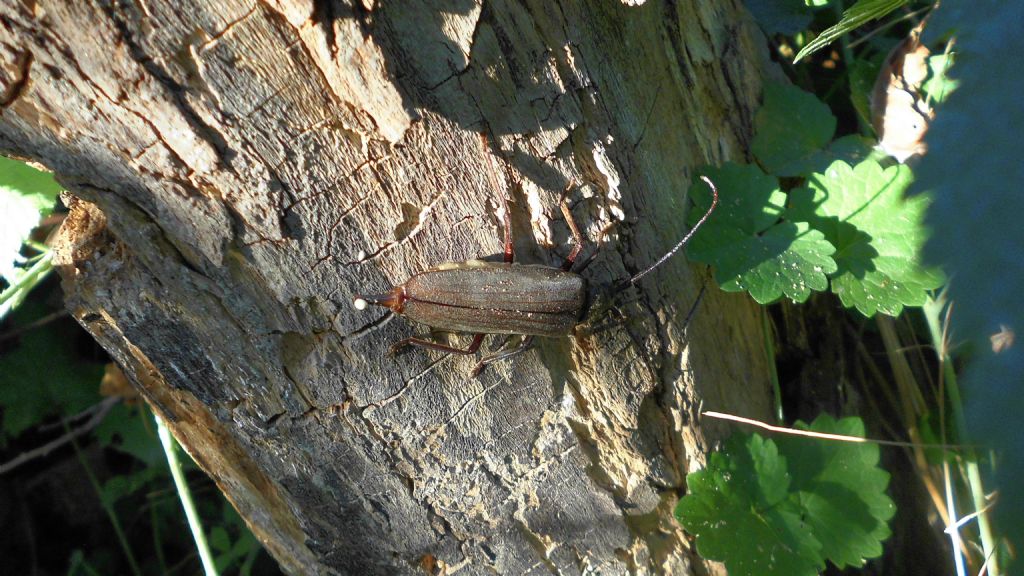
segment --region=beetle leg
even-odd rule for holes
[[[575,330],[576,335],[584,337],[589,337],[605,331],[622,325],[626,319],[617,308],[609,308],[606,312],[603,318],[596,322],[590,324],[577,326]]]
[[[582,236],[575,222],[565,196],[563,196],[560,203],[560,207],[572,234],[574,240],[575,246],[565,260],[561,268],[565,271],[569,271],[572,267],[583,246],[583,241]]]
[[[404,339],[397,342],[390,347],[390,353],[393,355],[397,354],[402,348],[409,346],[414,346],[426,348],[457,354],[470,355],[475,353],[481,345],[485,334],[476,334],[472,342],[467,349],[463,349],[457,348],[436,342],[428,340],[413,337]]]
[[[511,263],[514,261],[514,254],[511,231],[510,211],[508,197],[505,195],[504,202],[504,211],[503,215],[504,233],[504,262]]]
[[[511,263],[514,261],[514,255],[511,232],[511,228],[508,193],[503,196],[504,208],[503,218],[504,232],[504,262]],[[489,155],[488,137],[486,133],[481,133],[480,135],[485,157],[486,171],[492,188],[495,192],[500,189],[493,165],[491,163]]]
[[[507,359],[522,353],[531,348],[534,336],[530,335],[525,337],[519,346],[513,349],[499,352],[486,356],[479,361],[471,372],[472,377],[476,377],[489,364],[498,361]]]
[[[618,222],[613,220],[604,226],[599,233],[596,244],[597,248],[588,257],[578,268],[575,273],[579,274],[582,273],[596,258],[600,253],[606,237],[610,232],[612,228],[616,226]]]

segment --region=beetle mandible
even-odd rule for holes
[[[476,353],[486,334],[523,335],[523,340],[518,347],[483,357],[472,370],[474,377],[488,364],[517,355],[529,349],[535,336],[558,337],[570,335],[587,310],[586,280],[571,268],[582,248],[582,237],[563,195],[560,206],[574,240],[574,246],[560,268],[543,265],[527,265],[515,263],[508,206],[504,210],[504,262],[489,262],[478,260],[444,263],[414,275],[385,294],[355,296],[355,308],[362,311],[369,304],[385,307],[413,321],[450,332],[475,334],[471,344],[463,349],[416,337],[405,338],[391,346],[392,355],[406,346],[418,346],[451,353],[469,355]],[[656,262],[632,277],[615,285],[613,293],[629,286],[658,267],[680,250],[713,212],[718,202],[717,188],[709,178],[700,176],[712,191],[712,202],[708,210],[686,235]]]

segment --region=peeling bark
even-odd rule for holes
[[[0,13],[0,149],[48,165],[75,198],[56,248],[70,311],[112,354],[193,457],[212,476],[285,569],[295,574],[418,573],[431,566],[470,573],[700,573],[718,569],[701,561],[670,515],[688,472],[700,464],[720,431],[697,418],[700,407],[766,417],[770,398],[758,311],[747,299],[709,288],[689,323],[687,317],[709,273],[677,257],[628,292],[605,330],[542,343],[536,350],[469,378],[474,359],[419,351],[388,359],[388,344],[426,329],[349,305],[354,293],[382,291],[426,266],[500,252],[503,197],[510,197],[518,260],[556,265],[570,247],[556,203],[565,188],[588,238],[615,224],[585,276],[592,285],[608,284],[650,264],[684,232],[685,186],[695,166],[744,157],[765,69],[760,38],[736,2],[647,2],[637,8],[606,1],[311,3],[294,0],[81,2],[1,0]]]

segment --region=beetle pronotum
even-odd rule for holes
[[[415,322],[452,332],[475,334],[471,344],[463,349],[415,337],[405,338],[391,346],[392,354],[407,346],[418,346],[452,353],[469,355],[477,352],[486,334],[523,335],[522,343],[516,348],[497,352],[481,359],[471,373],[475,376],[488,364],[519,354],[530,347],[535,336],[558,337],[569,335],[584,316],[587,306],[586,281],[579,273],[571,270],[582,247],[582,237],[564,197],[559,205],[573,236],[575,245],[560,268],[541,265],[523,265],[514,262],[509,211],[507,205],[504,214],[504,262],[469,261],[445,263],[416,274],[403,283],[380,295],[356,295],[354,306],[361,311],[369,304],[385,307]],[[680,250],[707,219],[718,204],[718,192],[711,180],[701,176],[713,193],[712,204],[704,215],[682,239],[656,262],[627,280],[616,285],[615,290],[627,287],[655,269]]]

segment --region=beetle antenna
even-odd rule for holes
[[[503,238],[504,256],[504,262],[509,263],[514,262],[514,252],[511,234],[511,218],[509,202],[510,189],[502,196],[503,207],[502,214],[504,234]],[[487,164],[486,169],[487,174],[493,192],[496,193],[500,190],[494,168],[490,157],[492,153],[488,143],[494,142],[494,148],[500,153],[501,149],[496,139],[488,135],[488,131],[480,133],[484,155],[484,160]],[[506,173],[508,177],[507,167],[505,165]],[[498,159],[502,158],[499,154]]]
[[[718,192],[716,187],[712,181],[704,175],[699,178],[704,181],[711,189],[713,196],[711,205],[707,211],[686,235],[669,251],[665,254],[657,261],[639,273],[630,278],[623,286],[633,285],[640,279],[658,267],[675,254],[689,241],[696,232],[705,222],[717,206],[718,202]]]

